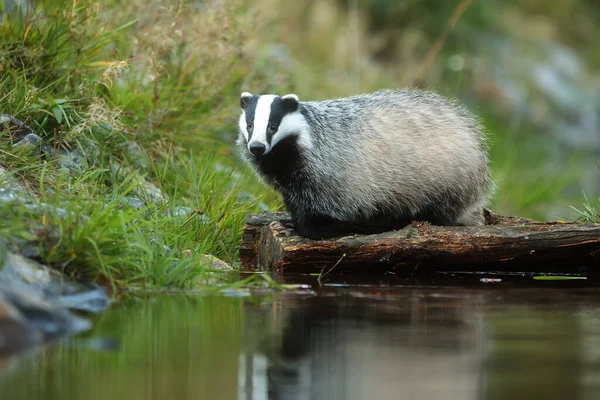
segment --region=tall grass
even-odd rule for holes
[[[45,141],[43,154],[28,147],[15,147],[7,131],[0,138],[0,184],[27,189],[11,200],[0,202],[0,234],[16,251],[26,249],[40,260],[76,276],[93,277],[113,284],[151,286],[184,286],[200,281],[206,270],[202,256],[209,253],[236,265],[237,247],[245,214],[268,204],[276,207],[279,199],[271,192],[261,199],[262,187],[245,171],[240,171],[230,145],[235,134],[234,103],[227,100],[238,96],[238,86],[252,63],[243,52],[241,39],[254,20],[242,1],[175,2],[149,5],[141,1],[121,3],[77,1],[41,1],[20,13],[5,15],[0,27],[0,111],[25,121]],[[84,161],[78,169],[67,169],[60,160],[70,152],[77,152]]]
[[[578,219],[583,222],[594,223],[600,223],[600,197],[594,200],[590,200],[584,193],[584,204],[580,207],[572,207],[576,214],[579,218]],[[600,163],[597,163],[598,168],[600,172]]]

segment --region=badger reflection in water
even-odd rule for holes
[[[480,397],[480,369],[473,367],[480,363],[479,329],[474,325],[465,323],[460,311],[465,308],[452,306],[452,299],[424,298],[415,294],[399,302],[374,301],[363,298],[344,297],[309,299],[305,305],[289,314],[277,354],[270,358],[267,369],[269,399],[365,399],[418,398],[471,399]]]

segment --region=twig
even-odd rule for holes
[[[411,274],[411,276],[413,276],[419,266],[421,262],[418,262],[413,270]]]
[[[317,280],[319,284],[320,286],[321,284],[321,278],[325,277],[328,274],[342,261],[345,256],[346,258],[346,253],[344,253],[338,261],[324,274],[323,275],[324,266]]]
[[[463,14],[473,1],[471,0],[462,0],[457,6],[447,23],[444,31],[429,50],[421,67],[417,81],[423,81],[425,76],[445,43],[450,33]]]

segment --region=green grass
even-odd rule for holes
[[[44,192],[42,183],[36,188],[41,194],[31,202],[17,201],[0,202],[0,235],[14,247],[22,249],[34,242],[42,261],[77,276],[100,276],[120,284],[151,286],[185,286],[198,280],[198,276],[205,272],[200,259],[203,254],[212,254],[230,262],[235,262],[237,245],[244,216],[248,210],[257,210],[254,205],[238,198],[239,188],[227,171],[216,172],[210,159],[200,166],[194,164],[189,156],[189,175],[183,174],[180,179],[190,183],[190,192],[164,203],[148,205],[138,209],[130,207],[127,200],[137,183],[132,181],[113,186],[98,184],[100,177],[106,171],[98,170],[87,172],[76,178],[61,176],[54,181],[54,192]],[[48,172],[43,168],[42,177]],[[222,181],[232,184],[223,186]]]
[[[583,222],[594,223],[600,223],[600,210],[586,199],[585,202],[581,208],[573,207],[575,211],[579,216],[579,220]],[[600,204],[600,199],[598,199],[596,203]]]
[[[0,187],[19,185],[26,194],[9,201],[0,201],[0,239],[16,250],[34,249],[38,260],[78,277],[88,277],[112,284],[142,287],[184,287],[212,280],[201,260],[203,254],[211,254],[237,266],[237,248],[245,215],[265,207],[275,210],[282,206],[275,192],[263,186],[239,160],[233,142],[237,133],[238,97],[241,90],[281,93],[295,91],[303,98],[315,99],[398,86],[414,75],[420,59],[406,64],[399,76],[397,69],[375,63],[342,46],[348,31],[348,16],[344,12],[329,13],[333,22],[306,28],[302,2],[294,3],[288,13],[268,14],[270,0],[261,0],[258,6],[244,0],[192,2],[135,0],[123,3],[109,0],[99,3],[86,0],[40,1],[25,12],[0,18],[0,111],[26,122],[44,140],[43,152],[13,145],[12,137],[5,131],[0,136]],[[541,218],[544,207],[556,201],[574,182],[581,164],[566,160],[556,163],[556,148],[539,145],[543,141],[518,124],[497,123],[485,110],[480,110],[490,132],[493,169],[500,186],[493,206],[501,212]],[[288,46],[294,63],[276,62],[264,50],[270,41]],[[79,168],[69,169],[63,164],[66,152],[78,152],[84,160]],[[461,79],[440,86],[460,89],[467,81]],[[599,219],[591,204],[584,209],[587,216]],[[361,65],[360,82],[356,80],[357,65]],[[361,35],[358,43],[368,43]],[[330,51],[340,45],[342,51]]]
[[[587,196],[584,195],[584,204],[580,207],[576,207],[572,206],[572,208],[578,216],[578,220],[582,222],[591,223],[600,223],[600,197],[594,201],[590,201]],[[600,172],[600,163],[597,163],[598,168]]]
[[[119,6],[108,2],[104,11],[85,1],[43,2],[23,15],[5,16],[0,25],[0,111],[26,122],[47,144],[43,155],[33,149],[15,147],[7,131],[0,139],[0,165],[6,172],[0,176],[1,185],[18,184],[27,193],[11,201],[0,201],[0,236],[16,250],[35,247],[39,260],[75,276],[90,277],[112,284],[148,287],[187,287],[209,275],[200,259],[208,253],[236,265],[238,244],[245,213],[259,210],[260,203],[276,208],[280,202],[274,193],[265,190],[248,171],[242,168],[232,148],[235,132],[234,104],[223,100],[237,97],[239,83],[246,65],[239,55],[239,39],[250,20],[243,3],[232,1],[224,5],[214,4],[210,15],[202,14],[183,3],[166,8],[147,9],[145,21],[135,17],[143,2]],[[66,170],[61,164],[61,154],[74,150],[86,156],[80,170]],[[202,35],[218,34],[217,38],[207,42]],[[232,29],[223,33],[223,23]],[[186,31],[185,41],[178,30]]]

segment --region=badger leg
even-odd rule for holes
[[[483,225],[484,223],[483,209],[481,205],[477,204],[476,206],[469,207],[461,213],[457,219],[456,224],[464,226],[472,226]]]
[[[304,215],[294,218],[297,233],[301,236],[314,240],[318,240],[344,236],[352,234],[373,234],[400,229],[412,222],[408,219],[393,219],[377,221],[366,221],[362,223],[341,221],[330,217],[319,215]]]
[[[331,236],[331,226],[335,223],[332,219],[324,216],[312,215],[298,215],[293,217],[296,231],[300,236],[314,240],[320,240]]]

